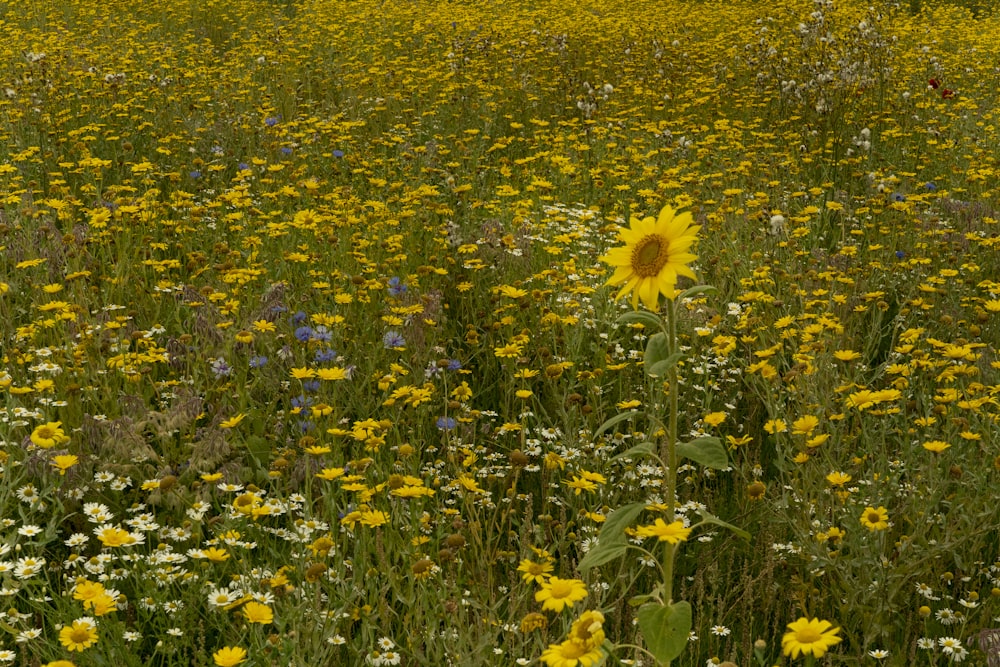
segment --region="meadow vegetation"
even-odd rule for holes
[[[612,0],[559,1],[59,0],[0,4],[0,582],[0,665],[189,665],[652,665],[631,599],[660,580],[656,559],[637,549],[592,567],[578,567],[618,508],[640,506],[619,526],[631,546],[653,549],[653,539],[686,540],[672,567],[673,596],[691,603],[693,630],[676,665],[906,665],[987,664],[979,632],[1000,625],[1000,399],[1000,264],[997,103],[1000,92],[1000,20],[987,11],[939,2]],[[690,213],[698,230],[690,269],[711,291],[676,301],[678,437],[719,439],[728,456],[721,469],[686,460],[674,470],[676,497],[667,498],[663,466],[646,455],[663,430],[652,410],[670,384],[643,371],[651,330],[641,319],[618,325],[632,298],[617,300],[607,255],[632,217],[656,216],[664,206]],[[749,539],[700,518],[705,511],[750,533]]]

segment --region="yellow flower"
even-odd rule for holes
[[[616,268],[606,285],[621,286],[616,298],[620,298],[632,292],[632,307],[637,309],[640,298],[648,310],[657,310],[660,294],[669,299],[673,299],[678,276],[697,278],[687,265],[698,258],[688,251],[697,238],[701,226],[693,225],[690,211],[678,214],[669,206],[665,206],[657,218],[649,217],[641,219],[632,216],[629,228],[619,228],[619,237],[626,245],[611,249],[601,260]]]
[[[605,637],[602,626],[604,619],[603,613],[596,611],[585,611],[572,626],[568,638],[569,639],[589,648],[599,647],[604,643]]]
[[[842,638],[838,636],[839,628],[833,628],[830,622],[817,619],[810,619],[803,617],[792,623],[788,624],[788,630],[782,638],[782,649],[785,656],[796,658],[800,655],[810,655],[820,658],[831,647],[840,642]]]
[[[663,519],[656,519],[654,524],[636,527],[636,536],[643,537],[657,537],[659,541],[665,541],[671,544],[676,544],[683,541],[686,541],[692,529],[686,528],[681,520],[677,520],[668,525]]]
[[[886,508],[881,506],[877,508],[866,507],[861,516],[860,523],[871,531],[883,530],[888,528],[888,514]]]
[[[709,426],[714,427],[723,423],[727,417],[727,413],[723,412],[712,412],[703,417],[704,422]]]
[[[815,428],[819,425],[819,419],[812,415],[807,415],[795,420],[792,424],[792,434],[809,436]]]
[[[96,535],[99,541],[106,547],[114,547],[131,546],[138,543],[138,539],[130,533],[118,527],[110,526],[105,526],[100,529]]]
[[[554,568],[550,561],[545,561],[540,563],[527,559],[523,559],[516,570],[522,573],[522,579],[527,582],[533,581],[540,584],[545,582]]]
[[[942,452],[951,446],[949,443],[939,440],[934,440],[923,443],[922,447],[933,453],[937,454]]]
[[[75,663],[71,661],[67,660],[55,660],[57,661],[52,661],[45,664],[41,667],[76,667]]]
[[[247,622],[259,624],[268,624],[273,622],[273,611],[269,606],[255,601],[249,601],[243,607],[243,612],[246,618]]]
[[[542,662],[549,667],[590,667],[598,663],[603,656],[600,646],[590,648],[571,639],[559,644],[550,645],[541,656]]]
[[[246,650],[240,647],[225,647],[213,653],[214,664],[220,667],[233,667],[245,661],[247,656]]]
[[[51,464],[57,471],[58,469],[60,475],[65,475],[66,471],[79,463],[79,458],[75,455],[60,455],[53,457]]]
[[[836,471],[827,475],[826,479],[832,486],[837,487],[842,486],[853,479],[850,474]]]
[[[89,616],[74,620],[70,625],[62,627],[59,633],[59,641],[69,651],[82,651],[96,643],[98,638],[96,623]]]
[[[245,414],[241,413],[227,420],[223,421],[220,425],[221,428],[226,429],[231,429],[238,425],[246,416]]]
[[[554,576],[541,584],[542,589],[535,594],[536,601],[542,603],[542,609],[560,612],[565,607],[588,596],[588,592],[584,582],[577,579],[562,579]]]
[[[70,439],[64,432],[61,426],[61,421],[55,422],[48,422],[37,427],[33,431],[30,436],[30,440],[37,446],[47,449],[60,445],[68,443]]]

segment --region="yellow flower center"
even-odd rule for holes
[[[807,627],[799,630],[796,634],[796,638],[800,644],[810,644],[818,641],[822,639],[822,634],[812,627]]]
[[[642,238],[633,249],[631,257],[631,266],[633,271],[642,278],[646,278],[658,276],[660,271],[669,259],[669,240],[660,235],[651,234]]]

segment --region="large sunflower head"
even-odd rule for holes
[[[698,258],[688,251],[696,239],[701,226],[693,225],[690,212],[677,213],[669,206],[665,206],[656,218],[651,216],[641,219],[632,216],[629,228],[619,228],[619,236],[625,245],[612,249],[600,259],[614,267],[615,271],[605,284],[615,286],[621,286],[616,299],[631,293],[633,308],[637,308],[640,300],[650,310],[657,311],[660,294],[669,299],[674,297],[676,283],[679,276],[697,278],[687,265]]]

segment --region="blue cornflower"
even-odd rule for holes
[[[278,124],[280,120],[280,116],[273,116],[265,119],[265,123],[267,127],[272,127]]]
[[[258,369],[264,367],[267,363],[269,359],[265,356],[252,356],[249,361],[249,367],[254,369]]]
[[[455,428],[456,422],[452,417],[446,417],[442,416],[437,419],[436,423],[437,429],[445,431]]]
[[[282,147],[280,150],[283,155],[291,155],[293,151],[293,149],[289,147]]]
[[[194,170],[189,173],[190,178],[195,180],[201,178],[202,174],[203,173],[199,170]]]
[[[211,361],[211,369],[216,378],[228,377],[233,370],[223,358],[218,358]]]
[[[388,291],[391,296],[396,297],[401,296],[407,292],[408,288],[398,277],[392,277],[388,282]]]
[[[302,380],[302,385],[303,391],[310,393],[315,393],[319,391],[321,384],[319,380],[312,379]]]
[[[306,313],[302,311],[298,311],[292,315],[291,320],[292,325],[298,325],[304,322],[308,317]]]
[[[310,341],[313,337],[314,331],[311,327],[307,326],[301,326],[296,329],[294,333],[295,338],[301,342],[306,342]]]
[[[304,395],[300,395],[292,398],[290,402],[293,408],[302,408],[309,407],[314,404],[314,400],[312,397],[308,397]]]
[[[448,360],[446,368],[450,371],[456,371],[462,368],[462,365],[460,361],[455,359]]]
[[[905,256],[905,252],[901,250],[897,250],[895,253],[896,258],[899,259],[903,259]]]
[[[903,194],[899,193],[893,193],[892,197],[892,201],[895,202],[905,202],[906,200],[905,196]]]
[[[333,334],[326,326],[320,325],[313,330],[312,339],[322,342],[328,342],[332,340]]]
[[[383,344],[386,349],[400,348],[405,347],[406,342],[402,335],[395,331],[388,331],[383,337]]]
[[[330,348],[327,348],[320,350],[315,351],[315,361],[319,363],[333,362],[338,356],[337,352]]]
[[[336,149],[332,151],[332,155],[336,158],[343,158],[345,154],[343,150]]]
[[[932,181],[928,182],[923,186],[928,190],[933,191],[935,191],[937,188],[936,184]]]

